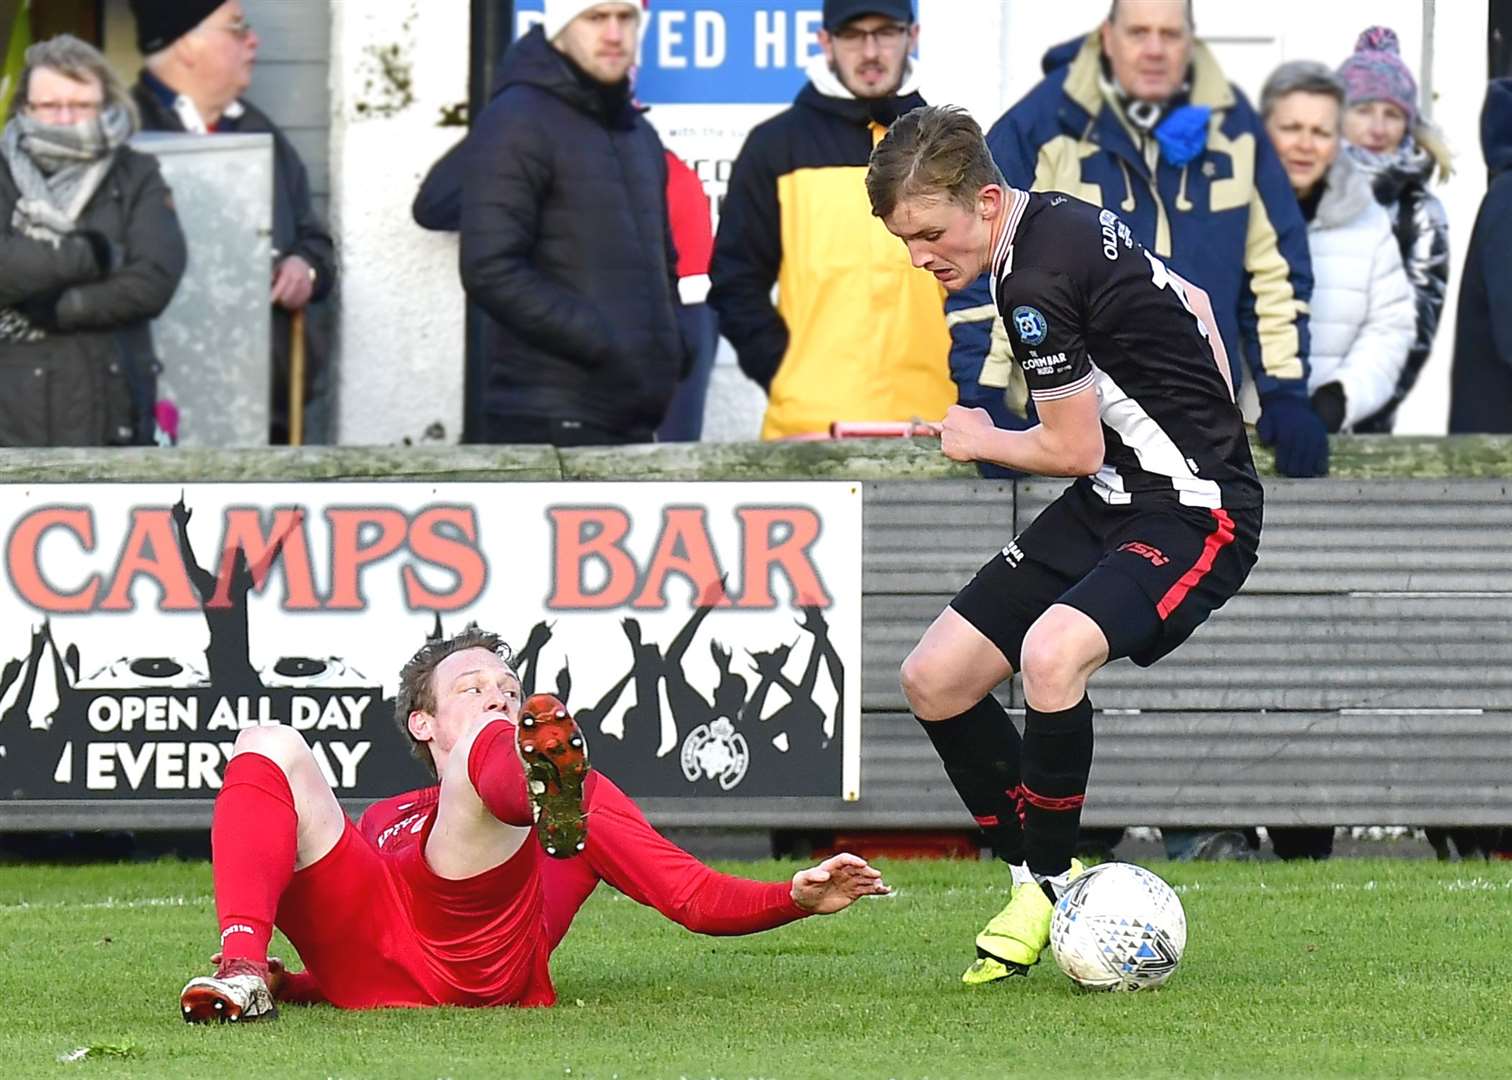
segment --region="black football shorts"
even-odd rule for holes
[[[1031,625],[1053,604],[1066,604],[1088,615],[1102,630],[1109,644],[1109,661],[1125,657],[1147,667],[1180,645],[1216,610],[1238,591],[1256,562],[1262,518],[1261,508],[1224,510],[1188,507],[1173,502],[1156,506],[1112,506],[1097,496],[1085,482],[1078,482],[1042,512],[1014,541],[986,563],[949,605],[1000,649],[1015,671],[1019,670],[1023,641]]]

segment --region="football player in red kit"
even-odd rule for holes
[[[499,636],[471,627],[450,638],[429,642],[404,666],[395,714],[440,783],[376,803],[355,823],[345,815],[300,733],[284,725],[243,730],[225,772],[212,823],[213,872],[220,940],[216,974],[191,980],[180,995],[186,1021],[247,1021],[274,1017],[277,1001],[328,1002],[338,1007],[549,1005],[555,1000],[547,959],[600,879],[695,932],[725,936],[771,929],[810,915],[839,912],[861,897],[888,893],[879,872],[855,855],[839,854],[782,882],[760,882],[715,872],[656,832],[631,800],[606,777],[589,769],[583,736],[560,702],[546,694],[521,702],[521,685]],[[274,924],[299,951],[305,970],[291,973],[267,953]]]

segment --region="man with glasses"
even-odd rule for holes
[[[273,381],[270,440],[275,444],[288,442],[289,361],[292,315],[328,298],[336,282],[337,265],[333,240],[314,208],[306,168],[293,144],[266,114],[241,98],[250,85],[260,42],[239,0],[130,0],[146,65],[133,91],[146,130],[198,133],[270,133],[274,142],[274,200],[273,245],[277,254],[272,276],[273,332]],[[324,441],[329,412],[322,392],[327,368],[327,336],[312,317],[307,346],[309,361],[306,400],[307,442]]]
[[[833,421],[937,420],[956,399],[947,364],[949,343],[940,284],[918,274],[869,209],[863,181],[872,149],[898,117],[922,105],[910,55],[919,37],[911,0],[825,0],[819,42],[823,52],[808,66],[809,79],[791,108],[753,129],[735,163],[712,258],[710,303],[718,312],[722,333],[734,344],[742,370],[769,393],[763,438],[827,434]]]

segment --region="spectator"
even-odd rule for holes
[[[468,295],[491,319],[480,441],[574,446],[652,442],[685,369],[685,352],[677,316],[676,260],[666,210],[667,165],[660,139],[633,102],[628,74],[635,59],[642,11],[640,2],[591,3],[577,0],[546,0],[545,22],[515,43],[502,59],[498,91],[465,141],[461,228],[461,273]]]
[[[1300,61],[1282,65],[1269,77],[1262,92],[1261,108],[1267,131],[1287,173],[1309,227],[1308,240],[1315,281],[1310,312],[1312,350],[1309,386],[1313,407],[1331,432],[1352,430],[1355,424],[1376,414],[1391,398],[1415,335],[1414,303],[1388,214],[1373,198],[1369,179],[1348,155],[1340,154],[1340,124],[1345,89],[1337,77],[1320,63]]]
[[[710,301],[745,373],[767,391],[769,400],[761,437],[771,439],[828,432],[832,421],[939,419],[955,399],[947,364],[949,340],[942,309],[944,292],[939,283],[913,269],[906,254],[871,214],[863,181],[873,147],[896,118],[923,104],[910,55],[919,35],[911,0],[825,0],[819,41],[824,55],[815,57],[793,107],[753,129],[735,163],[715,243]]]
[[[154,159],[126,146],[137,120],[127,89],[95,48],[68,34],[27,48],[10,116],[0,137],[0,422],[0,446],[97,446],[154,443],[156,365],[149,323],[168,306],[186,267],[185,245],[169,191]]]
[[[671,151],[667,151],[668,183],[667,198],[671,232],[677,255],[678,291],[683,302],[678,311],[680,330],[691,356],[691,368],[681,381],[656,436],[659,442],[696,442],[701,438],[706,398],[718,345],[718,320],[705,300],[708,287],[708,268],[713,244],[710,202],[695,172]],[[469,140],[463,139],[437,161],[424,178],[412,206],[412,217],[420,227],[433,231],[458,231],[461,226],[462,188]]]
[[[1512,256],[1512,121],[1512,79],[1504,78],[1491,82],[1481,120],[1482,144],[1491,180],[1472,233],[1457,310],[1456,337],[1451,386],[1449,433],[1512,433]]]
[[[1311,310],[1312,344],[1310,386],[1313,406],[1331,432],[1348,429],[1355,423],[1376,413],[1391,398],[1415,335],[1414,304],[1388,213],[1375,202],[1368,177],[1340,149],[1340,123],[1345,91],[1341,81],[1322,64],[1302,60],[1282,65],[1267,80],[1260,99],[1264,123],[1309,224],[1308,238],[1315,278]],[[1271,826],[1268,831],[1276,855],[1283,859],[1327,859],[1332,853],[1335,832],[1332,826]]]
[[[1449,248],[1447,216],[1440,201],[1427,188],[1436,167],[1442,181],[1451,174],[1449,154],[1440,136],[1419,113],[1417,84],[1401,57],[1397,35],[1385,27],[1372,27],[1360,35],[1354,52],[1338,70],[1348,93],[1343,129],[1349,155],[1370,174],[1376,197],[1392,217],[1400,251],[1416,301],[1416,337],[1394,392],[1384,407],[1355,427],[1360,432],[1391,433],[1398,408],[1415,383],[1430,354],[1447,293]]]
[[[310,310],[307,326],[306,442],[321,442],[330,438],[329,340],[319,308],[336,285],[337,263],[333,239],[314,210],[306,168],[289,139],[263,112],[241,98],[251,83],[259,42],[239,0],[130,0],[145,66],[133,91],[146,130],[197,133],[271,133],[274,145],[273,244],[275,251],[271,296],[273,308],[270,442],[288,443],[289,361],[293,312]]]
[[[990,147],[1010,186],[1061,191],[1114,210],[1148,249],[1210,294],[1223,338],[1242,347],[1229,349],[1234,386],[1241,385],[1241,352],[1254,380],[1261,406],[1258,429],[1261,440],[1275,448],[1277,468],[1287,476],[1326,475],[1329,449],[1324,426],[1309,405],[1307,389],[1308,323],[1306,311],[1313,287],[1304,220],[1258,117],[1240,92],[1228,83],[1209,49],[1196,38],[1190,4],[1174,0],[1115,0],[1104,25],[1084,38],[1054,48],[1044,57],[1045,79],[1000,119],[987,136]],[[988,352],[990,299],[985,280],[951,299],[955,344],[952,364],[965,395],[976,392],[972,381],[996,386],[1008,380],[981,366]]]
[[[683,339],[690,354],[691,367],[681,382],[656,437],[663,442],[698,442],[702,433],[706,400],[719,340],[718,319],[707,299],[710,283],[709,272],[713,246],[713,229],[710,200],[697,173],[671,151],[667,151],[668,180],[667,200],[671,231],[677,254],[677,273],[680,298],[679,319]]]

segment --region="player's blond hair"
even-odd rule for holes
[[[974,210],[981,190],[988,185],[1007,185],[985,142],[981,129],[966,110],[957,106],[929,106],[914,109],[896,121],[872,153],[865,181],[874,216],[887,219],[901,201],[918,198],[947,199],[967,210]]]
[[[409,728],[408,719],[412,712],[419,711],[434,714],[437,704],[434,676],[437,668],[448,656],[470,649],[479,648],[492,652],[513,669],[511,649],[498,634],[482,629],[475,623],[469,623],[462,631],[448,638],[431,639],[408,660],[400,671],[400,683],[395,705],[395,721],[410,743],[411,752],[435,777],[437,770],[428,742],[416,739]]]

